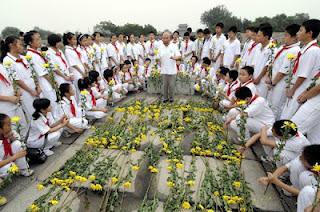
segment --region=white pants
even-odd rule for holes
[[[97,99],[96,102],[96,108],[102,109],[100,108],[105,108],[107,104],[107,101],[105,99],[101,98],[99,99]]]
[[[292,98],[287,98],[287,100],[284,107],[281,115],[281,119],[291,119],[295,114],[301,105],[298,103],[297,99],[302,93],[305,89],[304,87],[300,86],[295,92],[295,93]]]
[[[86,111],[86,115],[88,119],[92,120],[93,119],[99,119],[104,118],[107,114],[101,111]]]
[[[304,133],[302,134],[307,134],[308,140],[309,140],[311,144],[320,144],[320,121],[319,123],[320,115],[320,95],[317,95],[309,100],[301,106],[292,118],[292,121],[296,123],[300,132]]]
[[[15,161],[14,162],[19,168],[21,170],[29,168],[29,166],[27,162],[25,157],[21,157]],[[23,150],[21,146],[21,142],[17,140],[11,143],[12,153],[15,154],[18,152]],[[8,176],[9,173],[8,172],[9,168],[13,165],[13,163],[12,161],[11,163],[4,165],[6,166],[0,167],[0,177],[4,177]],[[0,145],[0,154],[2,161],[4,158],[4,150],[2,142]]]
[[[246,128],[245,137],[247,139],[251,138],[250,137],[250,133],[251,133],[255,134],[260,132],[263,127],[267,125],[266,124],[252,118],[247,118],[247,122],[245,128]],[[235,131],[239,137],[240,134],[240,128],[239,128],[237,123],[239,120],[237,119],[232,121],[231,120],[230,126],[231,130]]]
[[[28,147],[31,148],[36,148],[51,149],[59,140],[63,131],[63,129],[61,129],[59,130],[48,134],[47,137],[40,142],[36,142],[28,143]]]
[[[81,129],[87,129],[88,125],[88,120],[84,118],[81,118],[73,117],[69,119],[69,124],[70,124],[74,127]],[[73,133],[75,132],[71,129],[66,127],[66,129],[69,133]]]
[[[20,117],[20,122],[19,120],[20,128],[20,133],[21,139],[23,142],[26,137],[29,127],[28,123],[27,122],[23,111],[21,105],[14,110],[9,111],[6,113],[9,117],[18,116]],[[13,123],[13,128],[16,132],[17,127],[15,123]]]
[[[293,159],[295,160],[291,161],[290,174],[290,181],[294,187],[300,190],[303,189],[300,186],[300,174],[305,171],[307,171],[303,164],[302,164],[301,160]]]
[[[316,187],[310,186],[305,186],[299,193],[297,203],[297,212],[304,212],[304,210],[308,207],[312,205],[316,195],[316,191],[317,191]]]
[[[270,90],[268,96],[268,100],[270,104],[270,106],[275,115],[276,120],[279,120],[282,111],[287,99],[285,91],[286,84],[284,81],[280,81],[277,85]]]
[[[224,99],[219,102],[219,106],[222,108],[224,108],[231,105],[231,101],[227,100],[228,99]]]

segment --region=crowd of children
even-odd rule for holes
[[[312,166],[320,163],[319,153],[320,149],[320,114],[320,85],[319,81],[320,65],[320,49],[316,41],[320,30],[320,21],[312,18],[301,25],[295,24],[288,25],[285,30],[282,45],[278,46],[272,36],[273,32],[271,24],[265,23],[257,27],[247,27],[246,32],[246,40],[242,45],[237,37],[237,27],[230,27],[224,36],[224,23],[216,23],[214,36],[208,28],[196,30],[196,40],[191,36],[190,31],[184,33],[182,40],[177,32],[173,33],[170,45],[175,45],[182,57],[176,62],[177,72],[183,71],[195,77],[194,89],[215,99],[219,108],[226,112],[224,127],[236,135],[233,140],[237,141],[241,133],[240,121],[245,118],[245,128],[244,137],[246,141],[241,151],[245,150],[257,142],[261,142],[269,159],[274,161],[278,168],[259,180],[262,184],[274,184],[294,195],[298,195],[298,212],[312,206],[312,201],[317,196],[316,183],[316,173],[311,171]],[[82,132],[89,127],[90,120],[102,118],[106,116],[108,106],[126,97],[128,92],[139,92],[147,87],[147,80],[155,69],[161,69],[161,61],[159,57],[162,41],[156,39],[155,32],[150,32],[146,42],[144,34],[137,38],[132,34],[127,37],[122,34],[112,35],[109,43],[103,33],[83,34],[65,33],[62,37],[57,34],[52,34],[42,39],[39,32],[33,30],[25,33],[23,37],[11,36],[4,39],[1,44],[0,85],[0,177],[5,177],[10,166],[14,163],[19,167],[21,175],[30,176],[33,172],[29,167],[26,159],[29,149],[37,149],[47,157],[54,154],[53,149],[60,144],[60,137]],[[282,182],[279,177],[284,176],[288,170],[292,186]],[[9,121],[15,117],[19,117],[19,123]],[[42,45],[43,39],[47,39],[47,46]]]

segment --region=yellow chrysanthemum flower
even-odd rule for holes
[[[112,177],[111,180],[113,184],[115,184],[120,180],[116,177]]]
[[[195,90],[198,92],[200,92],[201,89],[199,84],[196,84],[195,86]]]
[[[85,89],[86,90],[82,90],[80,93],[80,94],[85,96],[86,95],[90,93]]]
[[[185,200],[182,204],[182,208],[185,209],[190,209],[191,207],[190,203],[186,201]]]
[[[33,203],[33,204],[29,206],[29,210],[32,212],[36,212],[40,211],[40,209],[37,205]]]
[[[288,53],[287,55],[287,59],[290,60],[294,60],[296,57],[297,56],[291,53]]]
[[[141,168],[139,166],[135,165],[133,166],[132,167],[133,172],[134,171],[137,171]]]
[[[44,189],[45,187],[40,183],[41,184],[37,184],[37,189],[40,191]]]
[[[175,183],[171,181],[167,181],[167,186],[171,188],[175,186]]]
[[[235,183],[234,181],[232,185],[237,188],[240,188],[241,186],[241,182],[237,181],[235,181]]]
[[[12,164],[9,169],[9,171],[8,169],[9,173],[15,174],[19,172],[19,169],[17,165],[13,164]]]
[[[181,169],[185,167],[184,166],[183,164],[179,162],[180,163],[176,163],[176,167],[177,169]]]
[[[312,171],[319,173],[320,173],[320,164],[319,166],[317,162],[312,168]]]
[[[20,117],[18,116],[15,116],[11,117],[11,122],[14,123],[18,123],[20,121]]]
[[[94,181],[96,178],[96,176],[94,175],[90,175],[88,179],[91,181]]]
[[[56,205],[60,202],[58,200],[54,199],[53,199],[48,202],[52,205]]]
[[[130,188],[132,184],[130,181],[125,182],[123,185],[125,188]]]

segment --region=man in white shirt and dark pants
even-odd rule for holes
[[[161,72],[163,83],[163,102],[165,103],[169,101],[172,102],[174,101],[175,81],[177,72],[176,65],[176,61],[181,59],[181,55],[176,45],[170,42],[171,37],[171,33],[169,31],[165,31],[162,36],[162,42],[159,46],[159,57],[161,68]]]

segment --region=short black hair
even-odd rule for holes
[[[124,64],[129,65],[131,64],[130,60],[126,60],[125,59]]]
[[[218,22],[215,26],[215,27],[219,27],[223,29],[224,28],[224,24],[222,22]]]
[[[264,36],[268,36],[268,40],[269,39],[271,38],[273,33],[273,29],[271,25],[269,24],[268,26],[267,23],[265,23],[265,24],[259,27],[259,31],[261,31]]]
[[[231,81],[233,81],[237,80],[238,76],[238,71],[236,70],[231,70],[227,73],[229,74],[229,78],[233,80]]]
[[[151,59],[147,57],[145,60],[146,61],[150,61],[151,63]]]
[[[187,30],[187,32],[191,33],[192,32],[192,28],[190,27],[188,27]]]
[[[305,161],[311,166],[313,166],[318,163],[319,165],[320,163],[320,153],[319,155],[320,149],[320,145],[318,144],[314,144],[305,147],[302,153],[302,155]]]
[[[290,34],[291,37],[295,37],[300,28],[300,25],[296,24],[292,24],[288,25],[285,29],[285,31],[289,34]]]
[[[254,71],[254,68],[251,66],[245,66],[240,69],[246,70],[249,75],[253,75]]]
[[[296,124],[290,120],[282,119],[283,120],[278,120],[274,122],[273,127],[272,127],[274,131],[277,135],[282,137],[284,135],[285,131],[284,126],[285,126],[285,122],[290,122],[288,123],[295,125],[296,127]],[[296,135],[298,131],[297,126],[295,129],[289,128],[291,129],[287,129],[287,133],[290,135],[287,135],[291,137],[295,135]]]
[[[83,79],[79,79],[78,82],[78,87],[80,91],[84,90],[85,89],[89,89],[89,88],[91,84],[89,77],[84,77]]]
[[[228,32],[232,32],[237,33],[237,27],[235,26],[231,26],[228,31]]]
[[[154,31],[150,31],[149,34],[150,36],[150,34],[154,34],[155,36],[155,32]]]
[[[57,34],[50,34],[47,39],[49,46],[54,47],[56,47],[57,43],[61,42],[61,37]]]
[[[98,78],[100,74],[99,73],[99,72],[93,70],[91,71],[90,71],[88,75],[91,83],[94,83],[98,81]]]
[[[178,33],[176,34],[180,35],[178,31],[174,31],[173,34]]]
[[[188,36],[189,38],[190,34],[189,32],[185,32],[184,35],[184,36]]]
[[[104,71],[103,75],[105,79],[109,79],[108,78],[113,76],[113,70],[111,69],[108,69],[104,70]]]
[[[211,33],[209,28],[205,28],[203,32],[205,35],[206,33],[206,35]]]
[[[219,68],[219,73],[225,76],[227,76],[225,75],[229,72],[229,68],[222,66]]]
[[[320,20],[316,19],[311,19],[309,20],[308,20],[302,23],[302,26],[305,28],[306,32],[312,32],[312,38],[314,39],[318,37],[320,29]]]
[[[198,29],[196,33],[198,34],[199,33],[203,33],[203,29]]]
[[[9,116],[5,114],[1,113],[0,114],[0,128],[2,129],[4,125],[4,121],[8,118],[9,118]]]
[[[209,65],[211,65],[211,61],[208,57],[204,57],[202,60],[203,63]]]
[[[259,28],[254,26],[250,26],[246,27],[246,29],[247,30],[257,33],[259,30]]]
[[[249,88],[244,86],[245,87],[241,87],[235,91],[235,95],[237,99],[244,100],[247,98],[251,98],[252,97],[252,93],[250,89]]]

